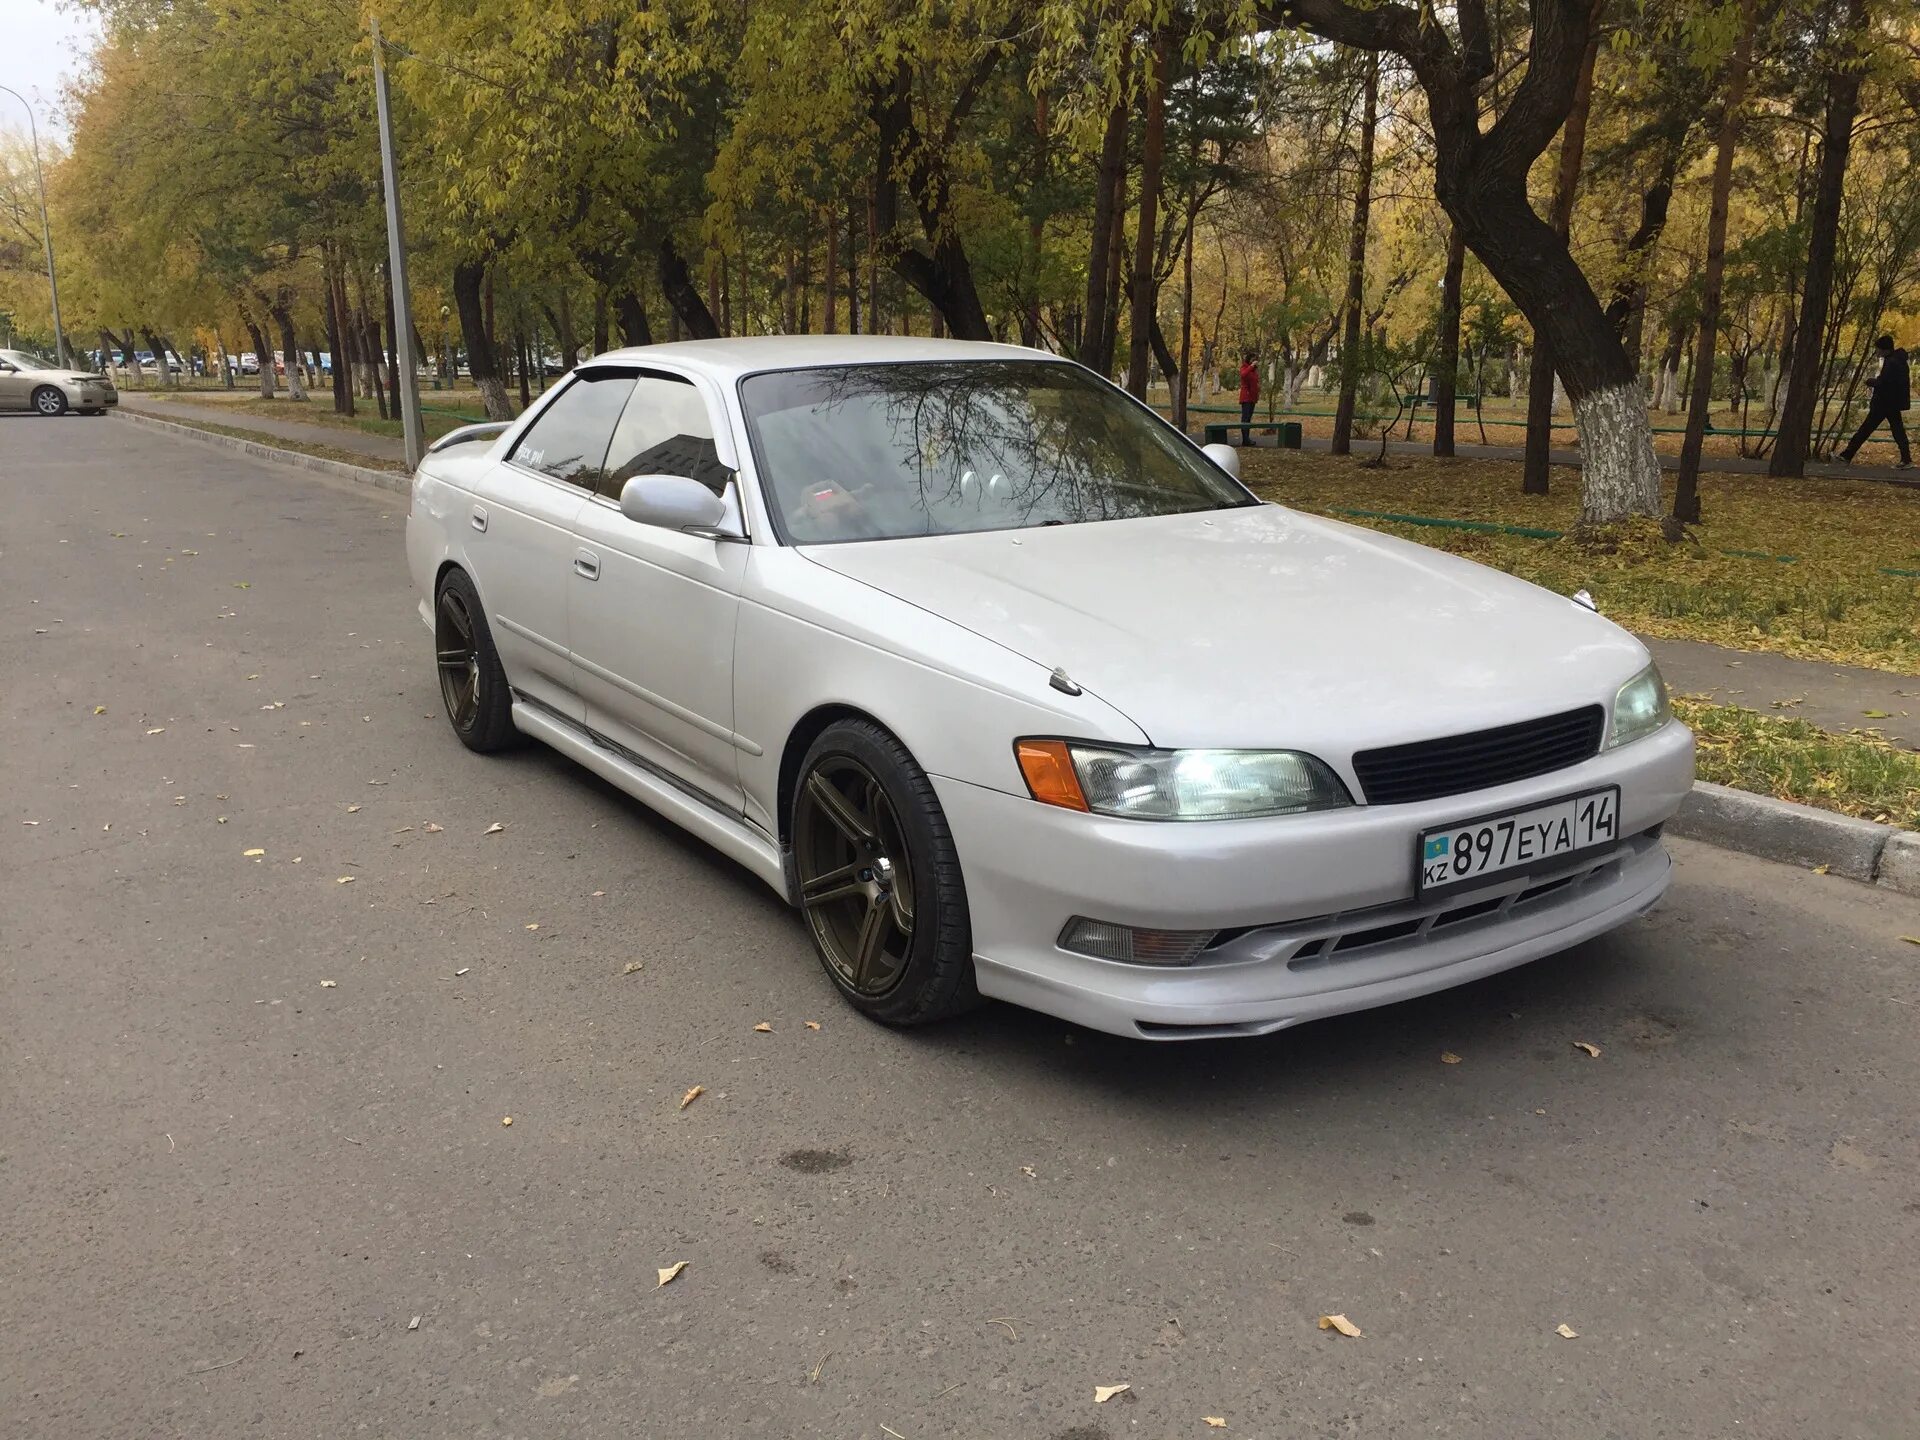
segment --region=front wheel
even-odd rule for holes
[[[510,748],[519,737],[511,717],[511,692],[474,585],[464,571],[450,570],[438,589],[435,608],[435,643],[439,679],[448,719],[463,744],[476,752],[487,753]]]
[[[43,386],[34,391],[32,398],[33,407],[38,414],[49,417],[56,417],[65,413],[69,407],[66,396],[59,388],[52,386]]]
[[[908,1026],[944,1018],[977,1004],[967,903],[958,855],[928,776],[893,736],[868,721],[835,722],[815,741],[803,762],[793,804],[791,834],[800,905],[822,965],[840,993],[855,1007],[883,1023]]]

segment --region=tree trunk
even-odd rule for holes
[[[846,232],[847,236],[846,267],[848,335],[861,333],[861,308],[859,258],[856,227],[857,215],[854,201],[849,200],[847,204]]]
[[[1357,404],[1367,246],[1377,120],[1379,55],[1370,51],[1366,63],[1355,197],[1349,236],[1347,278],[1345,295],[1340,387],[1329,453],[1343,456],[1351,453],[1351,438]]]
[[[1129,47],[1120,53],[1118,83],[1120,93],[1107,115],[1095,183],[1094,206],[1089,235],[1089,260],[1080,362],[1104,375],[1111,371],[1112,353],[1104,348],[1111,334],[1109,307],[1109,269],[1112,262],[1114,219],[1120,208],[1125,176],[1128,111],[1125,95],[1131,52]]]
[[[611,348],[610,315],[604,287],[597,287],[595,292],[592,328],[591,353],[596,356],[605,353]]]
[[[1586,42],[1568,116],[1563,129],[1550,222],[1563,243],[1567,242],[1584,150],[1598,44],[1598,26],[1592,26]],[[1534,363],[1529,385],[1522,493],[1543,495],[1549,493],[1552,421],[1557,374],[1550,337],[1543,335],[1536,337]]]
[[[1714,357],[1722,299],[1726,234],[1734,152],[1738,138],[1756,23],[1757,0],[1742,0],[1737,38],[1725,73],[1725,90],[1713,178],[1692,395],[1679,466],[1673,517],[1692,524],[1700,520],[1698,477],[1711,400]]]
[[[1637,372],[1641,368],[1648,271],[1652,253],[1667,223],[1674,184],[1682,154],[1680,142],[1675,140],[1664,153],[1654,181],[1642,195],[1639,225],[1623,249],[1621,268],[1607,305],[1607,314]],[[1647,397],[1650,405],[1657,399],[1651,386]]]
[[[833,207],[829,206],[824,209],[825,239],[825,252],[823,270],[823,334],[836,334],[836,313],[839,225]]]
[[[945,146],[922,133],[913,112],[912,72],[903,60],[896,64],[887,82],[868,91],[868,112],[877,130],[879,150],[874,178],[871,240],[897,275],[941,312],[954,338],[987,341],[993,337],[953,208]],[[898,202],[903,187],[917,214],[928,249],[920,250],[898,233]],[[955,113],[956,121],[972,102],[964,97],[976,92],[1000,51],[990,51],[965,87]]]
[[[1442,297],[1436,348],[1433,397],[1434,425],[1432,452],[1436,457],[1452,457],[1455,453],[1455,434],[1465,242],[1456,225],[1450,229],[1445,268],[1442,283]]]
[[[298,402],[306,402],[308,397],[301,373],[301,363],[291,311],[292,290],[282,287],[270,312],[278,328],[286,361],[286,374],[289,399]]]
[[[710,307],[693,284],[686,261],[670,238],[660,242],[657,260],[657,274],[662,293],[672,311],[691,339],[718,339],[720,332]]]
[[[1140,399],[1146,398],[1149,379],[1150,336],[1156,317],[1157,284],[1155,246],[1158,235],[1158,212],[1165,138],[1165,97],[1168,69],[1168,40],[1164,30],[1154,37],[1144,103],[1141,165],[1132,278],[1130,289],[1131,307],[1126,389]]]
[[[455,304],[468,355],[469,370],[489,421],[512,420],[514,412],[499,371],[494,349],[485,329],[485,313],[482,290],[485,267],[479,260],[464,260],[455,266],[452,281]]]
[[[523,328],[516,324],[514,335],[517,377],[520,405],[523,412],[531,404],[530,377],[529,373],[531,362],[528,341]]]
[[[1191,353],[1193,290],[1193,243],[1197,209],[1188,214],[1183,240],[1181,313],[1182,331],[1178,359],[1178,375],[1173,387],[1172,412],[1174,425],[1184,433],[1188,425],[1189,395],[1192,387],[1191,366]]]
[[[1862,71],[1857,50],[1868,24],[1868,0],[1848,0],[1842,52],[1829,69],[1817,191],[1811,217],[1804,290],[1787,367],[1785,397],[1781,405],[1769,474],[1776,476],[1801,476],[1811,449],[1814,413],[1821,381],[1823,343],[1832,296],[1838,229],[1854,123],[1858,112]]]
[[[331,360],[331,378],[335,413],[351,416],[354,412],[346,351],[347,340],[342,322],[341,303],[337,269],[330,256],[326,262],[324,272],[326,296],[325,312],[328,343]]]
[[[621,332],[623,345],[631,347],[645,346],[654,344],[645,308],[636,290],[630,288],[620,292],[615,298],[614,306]]]
[[[249,318],[244,318],[244,323],[256,356],[260,360],[258,380],[261,397],[271,399],[275,394],[272,353],[266,330]]]

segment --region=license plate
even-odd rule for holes
[[[1614,844],[1618,838],[1619,787],[1604,787],[1521,810],[1505,812],[1423,831],[1418,839],[1419,887],[1422,894],[1536,866]]]

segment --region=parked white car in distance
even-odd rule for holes
[[[1455,985],[1581,943],[1653,906],[1671,879],[1659,834],[1692,783],[1692,743],[1639,641],[1573,601],[1442,552],[1261,502],[1237,482],[1232,450],[1200,450],[1108,382],[1065,360],[1016,347],[877,337],[793,337],[678,343],[612,353],[583,364],[511,426],[480,426],[438,441],[414,479],[407,548],[453,729],[479,752],[531,735],[566,753],[740,862],[799,907],[826,972],[847,1001],[882,1021],[913,1024],[997,996],[1117,1034],[1157,1039],[1252,1034]]]

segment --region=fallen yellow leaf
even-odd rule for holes
[[[337,982],[329,979],[325,979],[319,982],[322,988],[337,988]]]
[[[1103,1404],[1118,1394],[1129,1391],[1131,1387],[1126,1381],[1111,1385],[1094,1387],[1094,1403]]]
[[[342,885],[354,882],[356,877],[349,875],[336,878],[336,883]]]
[[[622,972],[623,975],[630,975],[641,971],[643,967],[641,962],[633,961],[627,963]]]
[[[103,705],[98,705],[94,707],[93,712],[96,715],[100,715],[106,713],[107,707]]]
[[[1830,873],[1830,864],[1824,863],[1813,867],[1813,873],[1823,875]]]
[[[361,804],[355,803],[346,807],[347,813],[352,814],[357,813],[363,808]]]
[[[483,833],[485,835],[491,835],[503,832],[506,827],[501,822],[495,822],[488,827]]]
[[[1582,1041],[1573,1042],[1574,1047],[1586,1053],[1590,1058],[1598,1058],[1602,1053],[1601,1047],[1590,1042]]]
[[[754,1024],[753,1031],[760,1033],[771,1033],[773,1029],[770,1023],[764,1021]]]
[[[244,851],[243,856],[249,858],[258,857],[262,856],[266,853],[263,848],[252,848]]]
[[[434,823],[429,822],[422,827],[425,833],[441,833],[444,827]]]
[[[1905,935],[1898,937],[1905,943],[1916,945],[1920,945],[1920,937]]]
[[[1444,1051],[1440,1057],[1441,1063],[1449,1065],[1457,1065],[1461,1063],[1461,1057],[1456,1053],[1449,1051]]]
[[[814,1021],[804,1021],[805,1028],[814,1031],[818,1031],[822,1028],[820,1022]]]
[[[513,1123],[513,1118],[510,1116],[504,1116],[502,1122],[503,1127],[510,1127]]]
[[[1578,1338],[1578,1333],[1565,1323],[1561,1323],[1556,1328],[1556,1332],[1559,1336],[1569,1339]]]
[[[1363,1332],[1343,1314],[1333,1314],[1331,1315],[1321,1315],[1318,1320],[1318,1328],[1322,1330],[1333,1330],[1346,1337],[1353,1338],[1363,1338]]]
[[[656,1288],[667,1285],[677,1278],[688,1266],[690,1262],[684,1261],[678,1261],[667,1267],[657,1269],[658,1280]]]
[[[1212,1428],[1226,1428],[1227,1422],[1224,1417],[1210,1416],[1204,1416],[1203,1420],[1206,1425]]]
[[[524,928],[528,931],[536,931],[540,929],[539,923],[529,923]]]
[[[150,736],[165,733],[165,727],[154,727],[146,730],[146,735]]]
[[[704,1093],[705,1089],[704,1085],[696,1084],[684,1093],[679,1104],[679,1109],[683,1110]]]

